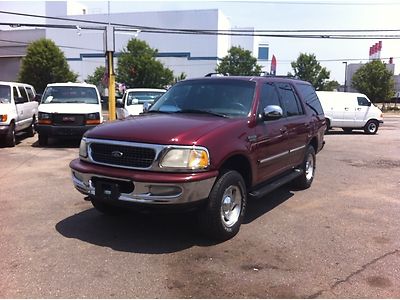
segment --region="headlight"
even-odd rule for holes
[[[89,125],[93,125],[100,124],[100,115],[97,111],[96,113],[90,113],[86,115],[86,124]]]
[[[79,155],[84,158],[87,158],[88,154],[87,147],[86,138],[82,138],[80,144],[79,151]]]
[[[192,170],[201,169],[206,169],[209,165],[209,154],[206,148],[200,147],[193,147],[191,148],[173,148],[169,149],[162,159],[160,163],[160,168],[167,168],[188,169]]]
[[[52,115],[49,113],[38,112],[38,123],[41,124],[51,124],[52,122],[51,117],[52,119]]]

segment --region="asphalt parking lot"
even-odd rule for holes
[[[68,164],[78,153],[79,142],[73,141],[52,143],[46,148],[38,147],[37,136],[30,138],[20,137],[16,148],[0,148],[0,238],[0,298],[7,298],[400,298],[400,115],[385,115],[385,122],[376,135],[365,135],[360,131],[348,135],[337,129],[326,136],[326,146],[317,157],[317,173],[312,187],[304,191],[292,191],[287,187],[280,188],[263,199],[249,202],[246,220],[237,236],[227,242],[216,244],[205,239],[197,234],[190,214],[128,214],[121,217],[106,217],[94,210],[72,186]]]

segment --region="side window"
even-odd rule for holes
[[[19,86],[18,89],[21,95],[21,97],[25,100],[22,102],[28,102],[28,97],[26,92],[24,88],[24,87]]]
[[[281,107],[282,106],[279,100],[279,98],[275,85],[272,83],[266,83],[262,85],[259,104],[258,113],[259,117],[261,117],[264,109],[266,107],[269,105],[276,105]]]
[[[30,87],[26,87],[26,91],[28,95],[29,99],[29,101],[34,101],[35,96],[34,93]]]
[[[369,102],[370,103],[365,97],[357,97],[358,103],[358,105],[363,106],[369,106]]]
[[[16,87],[13,87],[13,94],[14,102],[19,96],[19,95]]]
[[[287,117],[289,117],[303,114],[303,111],[301,106],[300,101],[298,98],[290,85],[286,83],[278,83],[277,85],[279,93],[281,97],[284,111]]]
[[[323,109],[316,93],[314,89],[311,85],[307,84],[296,84],[297,89],[299,93],[302,97],[308,106],[318,115],[322,115],[324,114]]]

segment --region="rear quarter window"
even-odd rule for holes
[[[307,84],[301,84],[297,83],[296,86],[298,92],[307,105],[308,106],[315,112],[319,115],[323,115],[325,113],[324,112],[318,97],[314,89],[311,85]]]

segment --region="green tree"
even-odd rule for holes
[[[218,65],[216,69],[217,73],[233,75],[250,76],[259,76],[263,67],[257,64],[257,59],[251,55],[251,52],[240,47],[233,46],[228,52],[228,55],[224,57]]]
[[[330,80],[325,82],[323,87],[322,88],[323,91],[330,91],[337,90],[340,86],[339,82],[338,82],[335,80]]]
[[[27,53],[22,62],[18,78],[18,81],[33,85],[38,92],[42,93],[48,83],[61,82],[75,82],[78,75],[72,72],[70,69],[63,52],[59,49],[53,41],[48,39],[43,38],[31,43],[27,48]]]
[[[326,86],[328,80],[330,76],[330,72],[326,68],[321,66],[317,60],[314,54],[301,53],[296,61],[291,62],[291,65],[294,71],[295,76],[301,79],[309,82],[313,85],[316,90],[328,90]]]
[[[366,64],[357,70],[353,76],[352,81],[352,86],[360,92],[368,96],[369,99],[374,103],[378,101],[385,101],[391,98],[394,94],[394,86],[393,73],[389,71],[384,63],[379,60],[374,60]]]
[[[157,50],[150,47],[146,42],[132,38],[122,52],[118,59],[117,70],[117,81],[125,83],[128,88],[141,87],[162,88],[173,83],[174,78],[173,73],[170,69],[166,68],[162,63],[156,60]]]
[[[104,66],[100,66],[98,67],[97,67],[92,75],[89,75],[85,81],[87,83],[96,85],[98,87],[99,91],[103,92],[106,87],[107,87],[105,82],[104,81],[105,74],[107,76],[106,72],[106,68]]]
[[[176,83],[182,80],[186,79],[187,75],[183,72],[178,76],[175,76],[174,79],[174,83]]]

